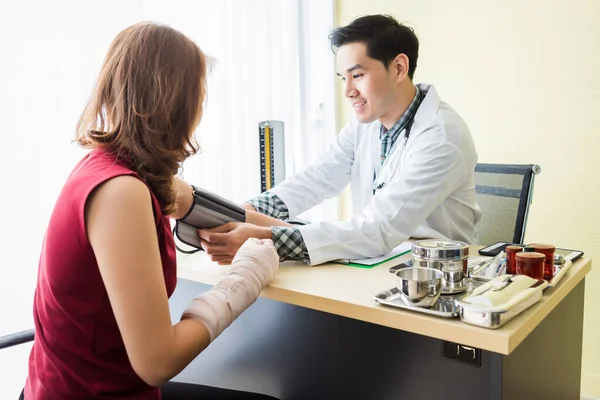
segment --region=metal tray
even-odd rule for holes
[[[555,265],[558,271],[549,282],[549,288],[554,287],[557,285],[566,273],[569,270],[573,263],[570,259],[567,259],[564,265]]]
[[[431,308],[427,308],[408,305],[402,300],[400,292],[396,286],[376,294],[373,299],[381,304],[402,309],[413,311],[445,318],[455,318],[460,316],[460,308],[455,304],[454,299],[457,296],[449,296],[445,295],[441,296]]]
[[[484,307],[479,305],[470,303],[468,300],[471,295],[478,294],[476,291],[460,299],[456,299],[456,305],[460,311],[460,317],[461,321],[469,324],[491,329],[496,329],[502,326],[539,301],[543,294],[543,290],[548,287],[548,283],[544,280],[540,279],[537,283],[528,288],[525,296],[518,302],[509,306],[503,304],[493,308]],[[494,282],[490,281],[477,290],[482,293],[491,288]],[[503,275],[494,280],[503,279],[506,277],[511,277],[514,275]]]
[[[489,276],[481,275],[487,265],[487,261],[491,261],[494,257],[480,256],[469,257],[468,277],[471,279],[484,282],[488,282],[498,277],[498,275]],[[581,257],[581,252],[577,251],[565,250],[570,252],[570,254],[566,255],[564,264],[554,264],[557,270],[557,271],[553,277],[549,282],[548,288],[555,287],[570,268],[575,260]],[[557,251],[566,251],[562,249],[557,249]],[[505,272],[501,273],[505,275]]]

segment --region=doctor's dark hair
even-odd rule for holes
[[[408,57],[409,63],[409,68],[408,75],[412,81],[417,64],[419,44],[418,39],[413,29],[400,23],[393,16],[377,14],[379,15],[368,15],[355,19],[348,25],[334,29],[329,35],[331,47],[334,52],[342,46],[349,43],[361,42],[366,44],[367,48],[367,55],[371,58],[381,61],[384,65],[387,68],[397,55],[402,53]]]
[[[173,177],[184,160],[198,151],[198,146],[193,137],[194,129],[201,118],[206,90],[206,78],[209,60],[195,43],[177,30],[164,25],[148,22],[144,22],[130,26],[119,33],[113,41],[106,56],[91,97],[78,122],[75,141],[85,148],[103,148],[123,162],[146,182],[159,201],[162,211],[167,214],[174,211],[176,196]]]

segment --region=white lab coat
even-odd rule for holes
[[[467,126],[459,115],[447,104],[441,101],[433,85],[418,85],[426,94],[416,114],[408,139],[401,133],[397,140],[397,147],[381,167],[380,122],[362,124],[353,119],[342,129],[332,147],[322,156],[317,164],[286,180],[270,190],[285,203],[292,218],[326,199],[338,195],[350,181],[354,214],[349,220],[337,222],[316,222],[299,227],[313,266],[330,260],[375,257],[389,252],[408,238],[445,238],[474,243],[476,222],[482,214],[475,201],[474,170],[477,160],[476,150]],[[385,184],[373,194],[374,177],[377,173],[377,184]]]

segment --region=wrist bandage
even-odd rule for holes
[[[211,341],[220,335],[224,329],[230,325],[243,311],[256,301],[261,291],[271,280],[278,269],[279,257],[271,240],[260,240],[251,238],[247,240],[237,253],[228,272],[222,280],[208,291],[199,295],[194,299],[183,313],[182,318],[192,318],[202,323],[209,332]]]

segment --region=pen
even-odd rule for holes
[[[489,259],[483,260],[477,263],[476,265],[468,267],[468,275],[477,275],[477,272],[481,270],[485,266],[493,261],[493,257]]]
[[[498,275],[498,277],[501,273],[506,264],[506,258],[504,258],[498,265],[496,269],[496,275]]]
[[[467,266],[467,275],[470,276],[473,271],[474,271],[481,266],[487,261],[485,260],[483,260],[474,265],[472,264]]]

